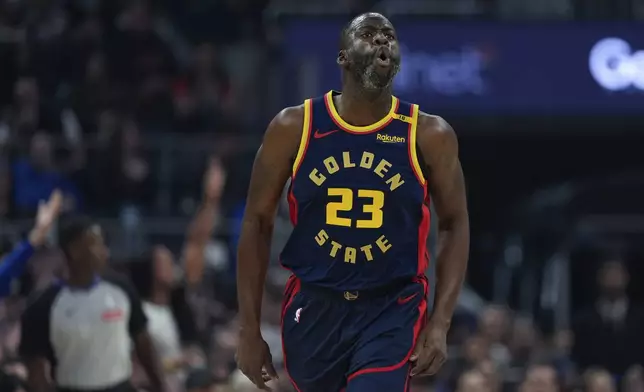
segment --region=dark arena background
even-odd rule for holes
[[[142,256],[173,258],[180,282],[188,243],[197,245],[205,266],[192,275],[194,285],[174,287],[171,324],[182,344],[181,366],[167,371],[172,391],[255,391],[233,364],[237,333],[235,293],[235,252],[252,161],[268,122],[280,109],[340,87],[340,72],[335,62],[341,26],[364,10],[382,12],[396,26],[403,51],[402,67],[394,83],[397,97],[420,104],[421,110],[444,117],[459,135],[460,155],[466,179],[472,239],[468,276],[449,335],[449,360],[436,377],[414,382],[411,392],[448,391],[476,392],[525,391],[644,391],[644,154],[644,0],[169,0],[149,1],[99,0],[0,0],[0,260],[31,231],[39,202],[57,188],[63,190],[63,214],[80,212],[97,218],[108,236],[113,268],[130,275],[139,290],[159,279],[152,267],[141,277]],[[0,304],[0,392],[25,391],[26,370],[17,353],[20,317],[28,298],[65,273],[55,228],[31,257],[24,272],[10,282],[9,294]],[[278,211],[269,280],[265,296],[263,333],[281,370],[282,355],[279,326],[281,292],[287,275],[278,264],[278,254],[290,232],[286,202]],[[134,382],[144,388],[146,381],[135,367]],[[206,205],[217,217],[198,218]],[[286,381],[273,390],[292,391]]]

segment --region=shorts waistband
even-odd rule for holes
[[[410,284],[414,283],[414,280],[410,279],[398,279],[400,280],[393,281],[384,286],[370,289],[360,290],[353,290],[341,291],[323,287],[313,284],[301,282],[300,285],[300,292],[307,293],[327,298],[350,302],[370,300],[387,297],[387,296],[395,294]]]

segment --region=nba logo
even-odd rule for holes
[[[298,323],[299,323],[301,311],[302,311],[302,308],[298,308],[296,311],[294,321]]]

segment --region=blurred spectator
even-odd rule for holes
[[[617,390],[616,384],[610,373],[603,369],[588,369],[583,376],[585,387],[586,392],[616,392]]]
[[[520,392],[557,392],[560,390],[556,372],[554,368],[548,365],[538,364],[540,365],[533,365],[527,370],[525,379],[519,388]]]
[[[490,391],[501,391],[502,387],[502,383],[501,376],[499,372],[499,367],[493,361],[489,359],[485,359],[477,363],[475,369],[484,377],[487,386]]]
[[[624,375],[627,369],[633,364],[644,363],[644,337],[641,333],[644,329],[644,312],[640,306],[631,302],[627,295],[627,288],[629,280],[629,275],[625,265],[621,260],[609,260],[602,265],[598,272],[597,277],[599,288],[599,297],[595,303],[580,311],[575,317],[573,330],[575,337],[572,354],[573,358],[582,370],[591,367],[601,367],[606,369],[614,375]]]
[[[5,120],[10,128],[15,140],[24,142],[30,139],[34,132],[42,130],[55,134],[59,134],[62,128],[58,114],[54,108],[42,97],[42,93],[36,76],[32,74],[22,74],[15,82],[13,92],[13,100],[11,105],[5,115]]]
[[[509,315],[507,309],[503,307],[494,305],[488,307],[482,311],[479,320],[479,328],[483,337],[485,338],[490,346],[489,352],[492,359],[498,364],[505,365],[510,361],[510,353],[505,343],[508,331],[509,323]]]
[[[622,392],[644,392],[644,370],[641,365],[636,365],[629,369],[624,377],[622,384]]]
[[[456,392],[493,392],[488,383],[484,375],[476,370],[470,370],[463,373],[460,377],[457,385]]]
[[[555,331],[553,338],[552,351],[550,355],[552,362],[561,378],[564,386],[570,389],[577,381],[577,365],[572,360],[570,356],[574,337],[571,331],[567,330],[561,330],[559,331]]]
[[[31,140],[28,156],[14,159],[12,176],[13,180],[13,197],[18,213],[29,214],[34,212],[39,202],[47,198],[56,189],[60,189],[64,195],[64,210],[71,211],[79,209],[82,201],[79,190],[71,180],[63,173],[59,171],[54,160],[54,145],[51,137],[44,133],[35,133]]]
[[[228,116],[233,109],[234,97],[229,75],[224,68],[219,57],[221,54],[215,46],[209,43],[202,43],[195,50],[194,62],[192,67],[188,72],[186,76],[178,80],[174,85],[175,130],[183,133],[210,132],[228,132],[227,128],[229,120]]]
[[[464,358],[466,367],[473,366],[482,361],[489,358],[489,351],[490,349],[488,341],[481,335],[473,335],[466,340],[464,344]]]
[[[129,1],[116,20],[116,28],[111,34],[108,41],[107,50],[110,67],[114,72],[114,76],[118,82],[127,84],[136,88],[136,93],[132,98],[135,109],[136,120],[147,129],[162,130],[172,121],[172,103],[170,85],[171,77],[176,71],[176,62],[172,51],[155,30],[154,25],[154,19],[148,2],[144,0]]]
[[[196,338],[191,314],[186,314],[187,305],[183,299],[179,297],[183,292],[173,293],[175,278],[175,267],[173,257],[170,251],[162,246],[156,246],[149,256],[133,263],[132,268],[133,280],[143,299],[143,309],[148,319],[148,329],[156,350],[160,357],[166,374],[173,376],[176,375],[181,379],[183,375],[183,369],[188,363],[183,351],[182,341],[187,344],[195,342]],[[182,321],[184,326],[183,335],[180,337],[179,318],[174,315],[182,311]],[[172,309],[175,304],[181,309]]]
[[[511,360],[509,362],[509,366],[525,369],[529,363],[533,362],[539,342],[536,329],[531,319],[523,317],[517,317],[513,322],[512,329],[510,333],[509,348],[511,356]]]
[[[118,91],[111,83],[106,56],[104,52],[97,50],[89,55],[79,74],[84,76],[75,84],[71,93],[70,100],[73,108],[79,115],[80,124],[87,134],[96,134],[99,130],[101,111],[105,109],[116,105],[116,91]]]
[[[124,205],[133,205],[141,208],[152,204],[154,185],[148,154],[143,145],[141,131],[135,120],[121,118],[116,111],[107,110],[100,113],[98,120],[98,138],[97,151],[90,157],[91,173],[89,182],[93,197],[93,206],[102,210],[114,212]]]
[[[186,375],[184,371],[189,365],[199,365],[205,362],[201,350],[196,347],[199,343],[194,316],[191,308],[187,301],[188,289],[194,287],[200,283],[203,276],[204,266],[204,251],[212,232],[218,212],[221,195],[225,181],[225,175],[218,161],[213,159],[204,177],[204,200],[190,226],[182,256],[184,265],[184,271],[177,270],[173,255],[167,247],[160,245],[155,246],[148,254],[140,258],[131,265],[132,278],[143,300],[143,308],[148,320],[148,328],[157,352],[160,356],[166,373],[174,384],[182,384]]]

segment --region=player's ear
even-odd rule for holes
[[[347,60],[346,57],[346,52],[345,50],[341,50],[338,52],[337,61],[336,59],[337,64],[342,66],[343,65],[345,64]]]

